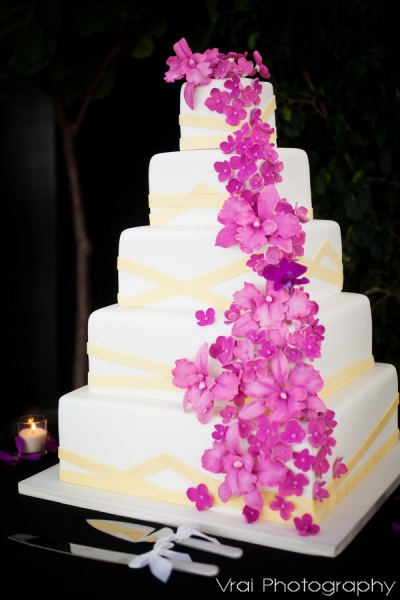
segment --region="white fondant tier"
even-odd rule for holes
[[[186,83],[181,86],[179,123],[181,135],[180,142],[180,150],[211,148],[218,148],[221,142],[240,128],[247,119],[234,126],[227,124],[225,115],[208,109],[205,103],[210,94],[212,89],[227,90],[224,86],[226,80],[217,80],[213,79],[209,84],[197,86],[194,91],[194,110],[188,106],[184,98]],[[261,82],[262,92],[261,90],[260,104],[256,107],[261,110],[261,119],[275,129],[275,115],[276,103],[272,85],[268,82]],[[254,80],[246,78],[241,78],[242,87],[253,85]]]
[[[229,159],[229,155],[225,155],[219,150],[210,149],[156,154],[151,159],[149,165],[149,191],[150,225],[196,226],[196,227],[217,225],[217,217],[224,201],[230,196],[225,187],[227,182],[220,182],[213,164]],[[281,173],[282,181],[275,184],[280,196],[287,199],[292,206],[304,206],[308,211],[309,217],[312,217],[312,207],[309,162],[305,151],[293,148],[276,148],[283,165]]]
[[[157,393],[161,397],[182,397],[182,391],[173,386],[171,373],[177,359],[184,358],[194,361],[198,349],[204,342],[213,343],[219,335],[230,335],[230,327],[224,324],[224,314],[217,310],[215,322],[207,326],[198,326],[194,311],[182,309],[162,309],[139,307],[134,309],[111,305],[91,313],[88,326],[89,388],[92,392],[123,393],[149,397]],[[369,369],[372,365],[372,326],[369,299],[364,295],[349,293],[339,293],[320,301],[318,319],[325,327],[325,338],[322,343],[322,356],[314,361],[315,368],[319,370],[325,381],[322,397]],[[217,374],[217,362],[210,358],[211,374]]]
[[[250,258],[237,247],[225,248],[214,245],[217,233],[216,228],[155,228],[144,226],[126,229],[120,236],[118,266],[119,291],[118,302],[121,306],[148,306],[160,308],[185,308],[196,309],[210,306],[226,310],[232,302],[233,294],[243,287],[245,281],[253,284],[262,292],[265,288],[265,279],[250,269],[246,263]],[[304,256],[298,261],[308,267],[307,277],[311,281],[303,287],[316,300],[341,291],[343,280],[341,236],[339,226],[334,221],[310,221],[303,226],[306,236]]]
[[[216,497],[216,488],[222,477],[201,470],[201,456],[212,444],[211,434],[214,422],[202,426],[192,413],[184,413],[180,402],[163,399],[160,395],[145,398],[138,393],[133,399],[119,395],[92,394],[85,386],[62,397],[59,402],[60,476],[63,481],[181,504],[190,504],[186,497],[186,488],[205,481]],[[317,502],[315,507],[306,505],[307,511],[320,510],[319,518],[335,506],[341,494],[346,495],[384,455],[398,439],[397,420],[397,375],[393,366],[377,363],[372,370],[330,397],[327,404],[335,413],[338,424],[335,430],[336,445],[332,450],[333,457],[342,457],[349,471],[345,477],[333,480],[330,485],[331,500],[325,504]],[[241,512],[241,504],[230,503],[216,506],[221,512]],[[276,520],[277,514],[267,508],[263,518]],[[294,504],[304,511],[304,499],[293,498]],[[310,502],[312,480],[306,494]],[[323,477],[329,481],[332,477],[331,471]]]

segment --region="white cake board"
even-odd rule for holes
[[[341,553],[360,531],[400,483],[400,440],[393,449],[385,456],[359,485],[322,521],[320,532],[314,536],[303,537],[298,534],[293,526],[275,523],[259,522],[247,525],[241,515],[223,515],[212,510],[199,512],[190,506],[181,506],[159,501],[152,501],[123,494],[98,490],[60,481],[58,464],[20,482],[18,488],[20,494],[115,515],[148,521],[153,521],[171,526],[192,525],[209,534],[294,552],[311,555],[334,557]]]

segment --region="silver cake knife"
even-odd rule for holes
[[[121,552],[92,546],[82,545],[70,542],[52,541],[38,536],[21,533],[9,535],[8,539],[38,548],[49,550],[64,554],[71,555],[123,565],[129,565],[130,561],[138,555]],[[171,558],[170,561],[174,570],[196,575],[210,577],[215,577],[219,572],[219,567],[213,564],[175,559]]]
[[[138,523],[134,523],[122,521],[98,519],[87,519],[87,523],[96,529],[113,536],[134,543],[147,542],[154,543],[159,539],[167,536],[173,533],[172,528],[164,527],[156,531],[154,527],[142,525]],[[214,554],[230,558],[241,558],[243,554],[243,550],[239,547],[223,544],[218,541],[211,541],[210,539],[195,537],[188,537],[180,539],[175,539],[176,543],[189,548],[205,551]]]

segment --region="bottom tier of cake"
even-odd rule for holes
[[[224,514],[240,514],[243,506],[240,498],[224,504],[219,500],[217,490],[222,478],[201,469],[201,458],[205,449],[212,445],[213,421],[206,425],[200,425],[193,414],[184,412],[180,402],[91,393],[86,386],[63,396],[59,403],[60,479],[65,482],[181,505],[192,505],[186,495],[187,488],[205,482],[215,499],[212,510]],[[301,497],[289,497],[295,505],[295,515],[309,512],[318,523],[360,482],[398,441],[398,384],[396,370],[389,364],[376,364],[372,370],[329,397],[329,408],[334,411],[336,420],[334,456],[342,458],[348,469],[347,475],[334,479],[331,471],[325,475],[330,497],[322,503],[312,499],[312,480]],[[264,489],[265,506],[261,519],[280,522],[279,512],[271,510],[268,506],[270,500],[275,496],[276,490]]]

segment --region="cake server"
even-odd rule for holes
[[[144,542],[148,542],[153,543],[160,539],[174,534],[174,530],[168,527],[164,527],[156,531],[154,527],[147,526],[136,523],[124,522],[125,521],[87,519],[87,523],[93,527],[103,532],[118,538],[135,543]],[[230,558],[240,558],[243,554],[243,550],[237,547],[223,544],[214,538],[202,539],[198,537],[186,537],[177,535],[174,539],[176,543],[193,549],[202,550],[211,553]],[[195,536],[197,531],[187,528],[188,532],[192,531]],[[196,535],[201,535],[199,531]]]
[[[111,550],[92,546],[82,545],[70,542],[56,541],[49,540],[38,536],[21,533],[10,535],[8,539],[38,548],[49,550],[64,554],[71,555],[107,562],[129,566],[130,562],[139,555]],[[202,576],[213,577],[219,573],[219,568],[217,565],[173,558],[166,559],[171,563],[172,569],[178,571]]]

